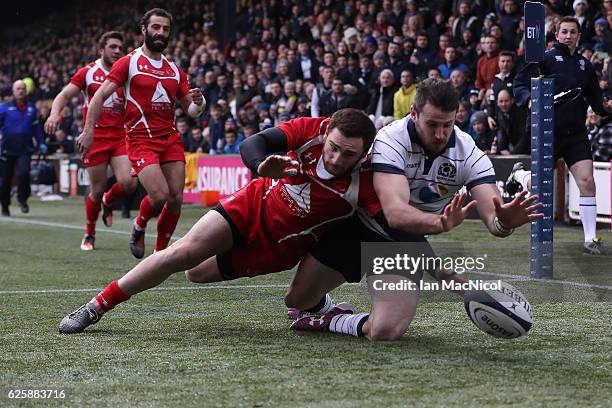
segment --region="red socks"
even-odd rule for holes
[[[89,195],[86,198],[85,208],[86,216],[86,235],[95,235],[95,227],[101,207],[101,202],[95,202],[91,199]]]
[[[141,229],[146,229],[147,224],[150,219],[155,216],[158,212],[150,203],[147,194],[143,199],[140,205],[139,212],[136,222]]]
[[[126,196],[128,194],[124,191],[119,183],[114,183],[111,188],[104,195],[103,202],[108,206],[112,205],[113,202]]]
[[[158,220],[157,227],[157,237],[155,250],[160,251],[166,248],[175,229],[178,222],[180,216],[180,212],[176,213],[171,212],[165,205]]]
[[[96,310],[100,313],[104,313],[112,309],[120,303],[129,299],[131,297],[126,294],[119,286],[117,280],[114,280],[101,292],[92,299],[92,303],[96,306]]]

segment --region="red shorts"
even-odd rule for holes
[[[219,205],[213,208],[217,211],[227,220],[230,225],[234,239],[234,246],[231,250],[217,256],[217,261],[221,275],[227,280],[243,277],[251,277],[293,269],[309,251],[314,244],[314,239],[310,236],[295,237],[281,242],[280,243],[270,237],[267,226],[262,224],[263,198],[265,188],[264,179],[257,179],[231,196],[222,199]]]
[[[125,137],[111,138],[98,138],[94,137],[92,145],[89,151],[83,155],[83,166],[87,168],[97,166],[97,165],[109,163],[112,157],[122,156],[127,154]]]
[[[127,137],[127,148],[128,156],[131,162],[132,167],[131,172],[132,176],[136,176],[141,170],[150,165],[155,164],[162,164],[168,162],[178,161],[185,162],[184,147],[180,135],[176,133],[167,137],[143,138]]]

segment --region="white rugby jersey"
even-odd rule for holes
[[[493,166],[489,158],[478,148],[470,135],[455,127],[445,148],[435,157],[427,156],[419,142],[414,122],[409,115],[381,129],[377,134],[371,149],[373,171],[405,175],[410,186],[410,204],[422,211],[432,213],[441,213],[457,192],[465,186],[469,190],[479,184],[495,184],[496,180]],[[381,227],[373,220],[360,212],[359,216],[368,227],[387,237]]]

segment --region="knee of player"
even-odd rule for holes
[[[137,179],[134,177],[130,177],[129,179],[125,179],[120,181],[120,185],[122,189],[125,193],[129,194],[133,193],[136,189],[137,185]]]
[[[581,187],[589,189],[594,189],[595,187],[595,183],[593,175],[585,175],[587,176],[582,176],[577,179],[576,180],[577,184]]]
[[[103,189],[102,191],[95,191],[92,189],[89,194],[90,199],[94,202],[100,202],[102,199],[104,193]]]
[[[368,334],[368,339],[372,341],[396,341],[401,339],[404,334],[408,329],[409,325],[400,325],[374,324],[370,326],[370,330]]]
[[[159,207],[163,206],[164,203],[168,201],[169,196],[168,192],[151,190],[152,191],[148,191],[149,203],[154,207]]]

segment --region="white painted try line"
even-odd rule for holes
[[[199,290],[222,289],[257,289],[280,288],[288,288],[288,284],[263,284],[261,285],[200,285],[171,287],[157,287],[146,290],[149,291],[182,291]],[[18,290],[0,291],[0,295],[32,295],[45,294],[68,293],[81,293],[86,292],[97,293],[103,290],[103,288],[75,288],[71,289],[44,289],[22,290]]]
[[[612,290],[612,286],[592,284],[563,280],[558,280],[536,279],[528,276],[501,274],[492,272],[477,272],[473,271],[470,273],[502,278],[513,279],[519,281],[532,281],[551,284],[557,284],[581,287],[589,289],[593,288],[607,290]],[[83,230],[83,226],[78,226],[67,224],[25,219],[21,218],[0,217],[0,221],[14,222],[20,224],[27,224],[69,229],[74,229]],[[234,285],[218,286],[210,285],[208,286],[185,287],[171,288],[155,288],[151,290],[188,290],[211,289],[218,288],[222,289],[227,288],[263,288],[267,286],[263,285]],[[52,293],[77,292],[98,291],[102,289],[51,289],[47,290],[19,291],[0,291],[0,295],[5,294],[23,294]],[[117,231],[106,229],[99,229],[96,231],[124,235],[132,235],[124,231]],[[289,287],[286,285],[268,286],[271,287]],[[156,234],[146,235],[152,238],[156,237]],[[172,236],[173,240],[181,238],[178,236]]]
[[[284,289],[288,288],[289,284],[263,284],[259,285],[201,285],[170,287],[157,287],[149,289],[148,291],[181,291],[204,290],[227,289]],[[535,279],[518,275],[510,275],[488,272],[474,272],[478,274],[503,278],[508,281],[519,281],[528,282],[530,281],[543,283],[575,286],[587,289],[599,289],[612,291],[612,286],[588,284],[577,282],[561,280],[553,280]],[[0,295],[30,295],[66,293],[99,293],[103,288],[75,288],[73,289],[43,289],[21,290],[14,290],[0,291]],[[362,285],[361,283],[346,283],[342,286],[357,286]]]
[[[9,222],[17,224],[23,224],[40,226],[58,228],[77,230],[85,231],[85,225],[79,226],[68,224],[51,222],[14,217],[0,217],[0,222]],[[106,233],[129,236],[132,234],[126,231],[114,230],[104,227],[102,228],[96,228],[96,233]],[[156,238],[158,234],[147,234],[146,237],[149,238]],[[171,239],[176,240],[180,239],[180,236],[173,235]]]

